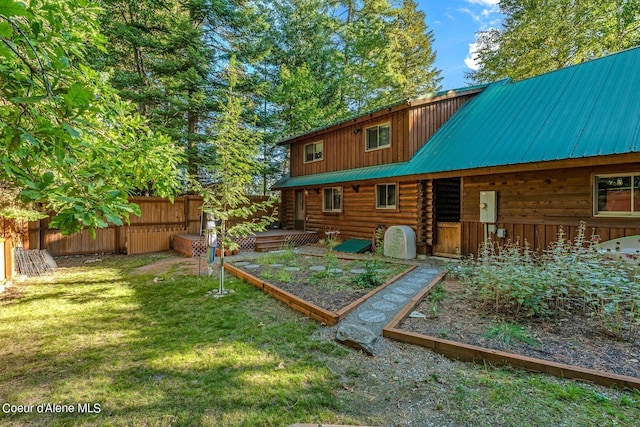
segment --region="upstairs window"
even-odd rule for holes
[[[378,125],[371,127],[365,129],[365,151],[377,150],[378,149],[388,147],[390,146],[390,126],[389,122],[384,124]]]
[[[396,184],[380,184],[376,186],[376,209],[396,209]]]
[[[342,187],[332,187],[323,189],[323,212],[342,212]]]
[[[633,174],[622,174],[599,176],[595,176],[595,214],[617,216],[640,215],[640,172]]]
[[[304,154],[305,158],[304,163],[319,161],[323,159],[323,143],[322,141],[316,142],[304,145]]]

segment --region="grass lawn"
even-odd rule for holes
[[[638,425],[640,421],[640,394],[605,389],[510,369],[498,369],[447,361],[423,349],[408,347],[408,360],[371,358],[311,336],[319,326],[251,286],[228,277],[227,287],[237,291],[221,299],[207,297],[207,292],[218,287],[215,279],[166,272],[158,283],[151,274],[131,274],[136,267],[158,260],[158,256],[105,257],[104,261],[61,270],[55,275],[28,281],[15,287],[22,295],[18,298],[0,300],[0,425],[95,426],[285,426],[294,422],[348,424],[401,425],[397,413],[405,408],[422,420],[436,414],[449,425]],[[67,405],[52,408],[40,404]]]
[[[117,257],[83,267],[59,270],[57,275],[28,282],[22,298],[0,304],[0,403],[33,407],[33,414],[0,413],[0,424],[47,425],[125,425],[148,426],[183,425],[267,425],[279,426],[298,421],[349,421],[334,414],[342,412],[333,391],[338,384],[318,354],[344,355],[347,351],[330,342],[309,341],[309,334],[318,326],[305,318],[283,307],[252,287],[229,279],[228,286],[237,292],[222,299],[207,297],[206,292],[218,286],[213,279],[176,275],[174,280],[153,282],[154,275],[129,275],[132,268],[150,261],[151,257]],[[75,413],[37,413],[40,403],[73,405]],[[78,403],[99,404],[100,414],[78,414]]]

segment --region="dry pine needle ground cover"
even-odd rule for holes
[[[579,314],[538,320],[520,321],[517,325],[503,316],[488,313],[480,304],[473,302],[478,300],[456,279],[447,279],[442,284],[442,289],[437,289],[425,298],[416,310],[426,315],[426,318],[407,318],[401,324],[402,329],[413,332],[478,346],[595,370],[640,378],[640,341],[637,337],[633,342],[619,340],[600,330],[594,320]]]

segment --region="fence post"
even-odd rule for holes
[[[114,240],[114,253],[116,254],[120,254],[120,228],[122,227],[116,226],[113,227],[115,233]]]
[[[189,231],[189,212],[190,214],[189,207],[189,197],[187,194],[184,199],[184,227],[187,231],[187,234]]]

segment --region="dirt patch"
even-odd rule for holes
[[[359,278],[367,271],[366,261],[358,260],[332,259],[327,266],[322,257],[310,256],[301,256],[292,264],[282,264],[278,263],[270,265],[253,264],[252,268],[241,264],[235,266],[250,274],[260,278],[271,284],[304,300],[327,310],[335,312],[355,301],[402,272],[410,269],[409,265],[380,262],[371,268],[378,280],[378,285],[358,283]]]
[[[444,296],[437,298],[427,296],[415,310],[426,315],[427,318],[407,318],[400,324],[400,328],[408,331],[464,343],[570,365],[623,375],[640,378],[640,339],[630,342],[616,340],[600,330],[594,320],[580,314],[536,321],[525,319],[519,323],[525,342],[505,332],[501,334],[498,326],[514,322],[502,316],[489,314],[481,307],[472,303],[473,299],[466,288],[456,280],[448,279],[443,282]]]
[[[174,272],[175,274],[196,275],[202,275],[207,271],[208,267],[204,260],[197,258],[192,258],[174,256],[173,255],[150,264],[139,267],[133,270],[132,274],[136,275],[145,274],[161,275],[170,272]]]

